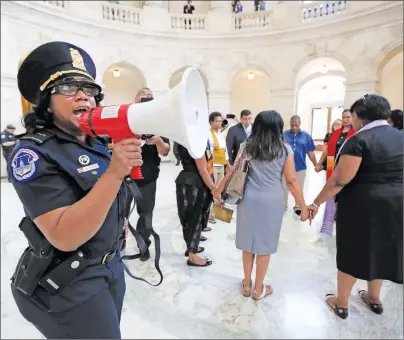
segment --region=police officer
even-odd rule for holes
[[[8,124],[5,129],[1,134],[1,142],[3,153],[3,155],[6,161],[6,163],[8,163],[10,155],[15,145],[16,139],[14,135],[16,129],[14,125],[10,124]],[[8,181],[10,182],[10,175],[8,171],[7,172]]]
[[[131,168],[142,164],[140,142],[132,138],[126,139],[116,144],[111,156],[103,141],[84,135],[80,130],[77,116],[83,111],[95,107],[102,99],[101,87],[95,83],[96,73],[94,62],[84,50],[67,42],[51,42],[40,46],[30,53],[21,66],[18,73],[18,84],[21,94],[37,107],[23,119],[27,133],[19,137],[9,163],[12,182],[27,214],[20,224],[20,228],[28,239],[29,246],[22,255],[12,279],[12,292],[21,314],[47,338],[109,338],[120,339],[120,319],[125,289],[124,271],[117,252],[120,248],[125,219],[124,214],[126,186],[122,185],[124,177],[129,175]]]

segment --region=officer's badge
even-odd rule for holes
[[[71,48],[69,48],[72,60],[72,66],[76,68],[83,69],[81,70],[87,71],[82,57],[80,53],[77,49]]]
[[[39,158],[38,154],[32,150],[23,148],[18,150],[14,156],[11,162],[12,171],[14,179],[18,182],[25,182],[34,176],[37,170],[37,162]]]
[[[90,162],[90,158],[86,155],[81,155],[78,160],[81,165],[88,165]]]

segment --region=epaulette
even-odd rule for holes
[[[55,137],[55,133],[53,131],[46,129],[41,129],[36,132],[31,134],[23,134],[15,137],[21,140],[31,140],[40,145],[44,143],[48,140],[54,137]]]

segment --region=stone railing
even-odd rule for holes
[[[260,29],[269,27],[272,11],[260,11],[258,12],[246,13],[232,14],[232,29],[235,30],[256,29]]]
[[[312,21],[310,20],[333,16],[341,13],[342,12],[346,11],[347,7],[347,0],[340,0],[338,1],[316,1],[312,3],[303,5],[302,12],[302,21],[305,22]]]
[[[102,3],[102,15],[103,19],[114,23],[116,22],[124,24],[135,25],[140,25],[140,19],[142,10],[135,7],[125,6],[126,5],[117,4],[106,2]]]
[[[339,16],[343,20],[350,16],[363,16],[364,11],[371,11],[373,7],[377,10],[396,7],[400,11],[403,5],[396,1],[350,1],[342,0],[336,1],[290,2],[282,1],[268,11],[232,14],[230,11],[213,9],[206,14],[195,14],[189,15],[170,13],[158,1],[154,2],[158,5],[141,8],[135,7],[132,2],[128,3],[121,1],[117,4],[106,1],[18,1],[14,0],[8,3],[16,3],[22,6],[42,9],[57,16],[70,17],[81,20],[89,20],[96,25],[115,26],[127,30],[164,32],[168,34],[206,34],[241,34],[261,34],[261,32],[280,31],[285,28],[296,30],[317,24],[322,25],[327,22],[334,23]]]
[[[206,27],[207,17],[206,15],[186,14],[179,14],[169,13],[171,25],[171,29],[183,31],[187,30],[196,31],[206,31]]]
[[[43,0],[43,3],[50,5],[51,5],[61,8],[65,8],[65,1],[47,1]]]

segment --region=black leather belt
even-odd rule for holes
[[[123,237],[118,240],[118,244],[116,250],[109,252],[104,255],[100,257],[92,258],[88,260],[88,266],[101,264],[103,265],[107,264],[112,261],[116,254],[117,253],[119,253],[122,247],[122,245],[125,240],[125,238]]]

